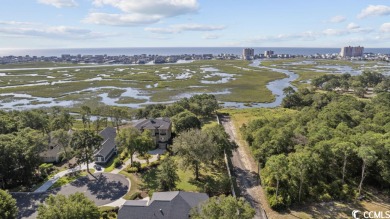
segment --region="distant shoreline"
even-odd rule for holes
[[[216,55],[221,53],[228,54],[241,55],[243,47],[134,47],[130,48],[63,48],[41,49],[0,49],[0,56],[24,56],[28,55],[33,56],[61,56],[62,54],[79,55],[77,54],[86,55],[138,55],[142,54],[153,55],[166,55],[189,54],[211,54]],[[312,55],[317,53],[322,54],[331,54],[340,52],[340,48],[326,48],[304,47],[250,47],[255,49],[255,54],[261,54],[268,50],[272,50],[279,54],[304,55]],[[370,53],[390,54],[390,48],[365,48],[365,52]]]

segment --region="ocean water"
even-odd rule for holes
[[[224,53],[225,54],[230,54],[241,55],[243,47],[137,47],[133,48],[73,48],[65,49],[67,48],[49,49],[0,49],[0,56],[6,56],[10,55],[19,56],[23,56],[27,55],[34,56],[59,56],[64,54],[79,55],[77,54],[86,55],[138,55],[142,54],[153,55],[170,55],[193,54],[211,54],[215,55]],[[312,55],[317,53],[322,54],[331,54],[340,52],[340,48],[305,48],[283,47],[251,47],[255,49],[255,54],[261,54],[268,50],[273,50],[277,54],[306,55]],[[390,54],[390,48],[365,48],[364,52],[368,52],[386,54]]]

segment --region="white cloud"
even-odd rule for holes
[[[133,26],[138,25],[149,24],[154,23],[160,20],[162,18],[160,16],[156,15],[149,16],[141,14],[119,14],[97,13],[91,13],[82,21],[85,23],[89,23],[102,25],[123,26]]]
[[[35,25],[36,23],[31,22],[27,22],[11,21],[0,21],[0,25]]]
[[[102,7],[107,5],[118,9],[122,11],[122,14],[93,13],[90,13],[84,20],[84,22],[97,24],[110,25],[119,25],[123,26],[127,25],[130,26],[134,25],[155,23],[165,18],[172,17],[195,12],[198,10],[198,4],[197,0],[93,0],[93,4],[98,7]]]
[[[68,7],[76,7],[78,4],[74,1],[76,0],[38,0],[38,3],[49,5],[59,8]]]
[[[202,37],[202,39],[217,39],[221,37],[221,36],[217,34],[213,34],[207,33],[209,34],[204,34]]]
[[[281,34],[273,36],[260,36],[252,38],[247,41],[250,43],[261,43],[266,41],[269,42],[276,42],[285,41],[296,40],[309,41],[316,40],[318,36],[318,33],[311,31],[304,31],[306,32],[291,34]]]
[[[347,25],[347,29],[352,30],[361,28],[360,27],[360,26],[354,23],[350,23]]]
[[[381,32],[385,32],[386,33],[390,32],[390,23],[385,23],[381,25],[380,30]]]
[[[340,29],[334,29],[328,28],[330,29],[324,29],[326,30],[322,31],[323,34],[327,36],[339,36],[343,35],[348,34],[348,31]]]
[[[215,26],[217,25],[212,25],[194,24],[178,24],[174,25],[170,25],[169,27],[163,28],[145,28],[145,30],[150,32],[157,33],[167,34],[178,33],[186,31],[212,31],[221,30],[225,29],[225,26],[221,25]]]
[[[160,15],[166,17],[170,17],[197,11],[198,9],[198,4],[197,0],[94,0],[93,3],[94,5],[99,6],[109,5],[116,8],[128,13],[136,13],[152,15]]]
[[[35,23],[33,24],[26,22],[18,22],[11,27],[5,26],[7,27],[0,27],[0,35],[9,35],[16,36],[41,37],[57,39],[57,38],[66,39],[89,39],[102,38],[116,35],[114,34],[109,34],[91,31],[91,30],[74,27],[64,26],[47,26],[40,24]],[[5,22],[0,22],[1,23]]]
[[[339,15],[332,17],[329,21],[332,23],[340,23],[345,21],[346,19],[346,17]]]
[[[380,5],[369,5],[368,7],[362,10],[358,16],[358,18],[365,18],[371,16],[377,16],[390,15],[390,6]]]

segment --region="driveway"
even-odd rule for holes
[[[37,218],[37,211],[39,204],[43,203],[46,197],[47,197],[51,194],[62,194],[67,196],[74,193],[79,192],[83,193],[88,199],[93,201],[98,206],[106,205],[120,199],[127,193],[130,187],[129,182],[124,176],[118,174],[104,173],[95,173],[94,175],[96,178],[89,176],[82,177],[71,183],[59,188],[42,193],[13,193],[12,195],[17,201],[17,205],[19,208],[19,213],[18,218]]]

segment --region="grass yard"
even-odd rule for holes
[[[129,173],[125,171],[120,171],[122,172],[118,173],[124,176],[129,179],[131,183],[130,190],[123,198],[127,200],[131,200],[133,199],[132,196],[134,196],[135,193],[140,193],[141,191],[140,186],[141,188],[142,183],[141,179],[139,177],[132,173]]]

